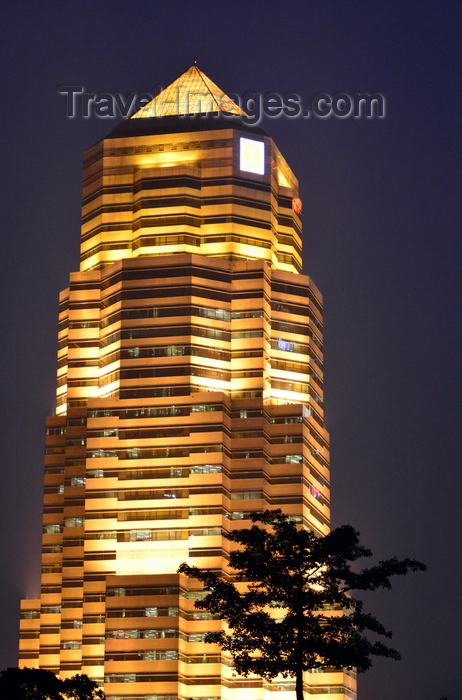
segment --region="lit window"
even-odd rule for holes
[[[116,428],[111,428],[107,429],[104,429],[103,432],[103,436],[106,437],[118,436],[118,429]]]
[[[54,606],[43,606],[40,611],[44,614],[57,614],[61,613],[61,605],[58,605]]]
[[[189,642],[203,642],[205,639],[205,633],[194,633],[196,634],[192,634],[188,635],[187,640]]]
[[[21,613],[21,618],[24,619],[36,619],[40,617],[40,611],[36,609],[34,610],[26,610],[22,612]]]
[[[128,449],[127,452],[127,457],[130,458],[136,458],[140,457],[141,452],[139,448],[134,448],[132,449]],[[118,454],[116,453],[115,453],[116,455]]]
[[[195,465],[190,467],[190,473],[193,474],[218,473],[221,473],[222,469],[221,465],[206,464],[204,465]]]
[[[106,636],[109,639],[127,639],[125,638],[135,639],[139,638],[140,634],[140,630],[136,629],[118,629],[116,630],[112,630],[107,633]]]
[[[79,527],[84,525],[84,518],[66,518],[64,522],[65,526],[68,527]]]
[[[88,477],[97,478],[103,478],[104,476],[104,471],[100,469],[95,469],[97,470],[90,470],[87,472],[88,476]]]
[[[291,351],[292,349],[292,343],[288,341],[286,341],[282,339],[278,339],[277,344],[277,348],[280,350],[287,351]]]
[[[130,531],[130,541],[148,541],[152,539],[152,532],[149,528],[145,530],[134,530]]]
[[[68,640],[61,643],[61,648],[64,650],[70,650],[81,649],[82,645],[81,641]]]
[[[166,356],[183,356],[185,353],[185,346],[179,346],[174,345],[166,347],[166,348],[165,352]]]

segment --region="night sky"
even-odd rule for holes
[[[261,125],[275,140],[299,180],[303,203],[304,272],[312,277],[325,297],[325,420],[332,437],[332,525],[352,523],[378,558],[411,556],[426,562],[430,570],[397,580],[392,590],[368,595],[367,606],[394,633],[393,643],[402,653],[403,661],[379,660],[359,681],[360,700],[438,700],[444,694],[462,699],[460,585],[461,578],[461,373],[460,366],[461,160],[461,3],[392,0],[249,2],[107,2],[19,2],[4,7],[1,34],[1,217],[2,235],[1,296],[1,389],[2,411],[0,541],[0,669],[17,664],[19,597],[37,595],[39,581],[45,416],[54,412],[55,370],[58,292],[67,286],[69,273],[78,269],[82,161],[84,150],[112,131],[117,119],[67,119],[59,85],[82,85],[90,92],[152,92],[156,85],[168,85],[197,59],[199,67],[226,92],[297,93],[308,106],[315,93],[379,92],[386,97],[387,111],[385,119],[268,119]]]

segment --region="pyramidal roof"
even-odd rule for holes
[[[130,119],[180,115],[189,115],[221,111],[231,114],[246,116],[245,112],[233,101],[211,80],[194,64],[185,72],[133,115]]]

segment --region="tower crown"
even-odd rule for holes
[[[299,201],[297,180],[271,138],[260,128],[244,123],[242,109],[194,64],[134,115],[114,128],[113,132],[87,152],[84,165],[81,271],[99,270],[125,258],[191,253],[229,260],[263,260],[272,268],[296,273],[301,271],[301,211],[293,204]]]
[[[130,119],[183,115],[202,114],[221,111],[230,114],[246,116],[246,113],[194,64],[190,68],[133,115]]]

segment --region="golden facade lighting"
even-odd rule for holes
[[[85,158],[80,271],[71,274],[69,287],[60,296],[57,403],[56,416],[47,419],[41,598],[22,601],[20,665],[50,669],[65,677],[82,672],[104,684],[108,700],[237,700],[244,694],[251,700],[262,700],[272,692],[277,700],[292,698],[293,682],[234,677],[228,658],[204,641],[204,634],[222,624],[193,607],[199,595],[191,580],[175,573],[183,560],[227,574],[229,544],[222,532],[249,524],[249,514],[267,508],[280,508],[302,526],[323,534],[329,531],[329,439],[323,423],[322,297],[311,280],[301,273],[301,205],[296,178],[270,138],[261,129],[247,127],[228,101],[228,115],[215,108],[222,93],[195,65],[164,91],[164,111],[155,117],[152,104],[127,120],[87,152]],[[319,698],[356,697],[353,674],[306,673],[306,692]],[[181,84],[192,95],[199,82],[210,95],[201,108],[205,114],[180,116],[165,107]]]

